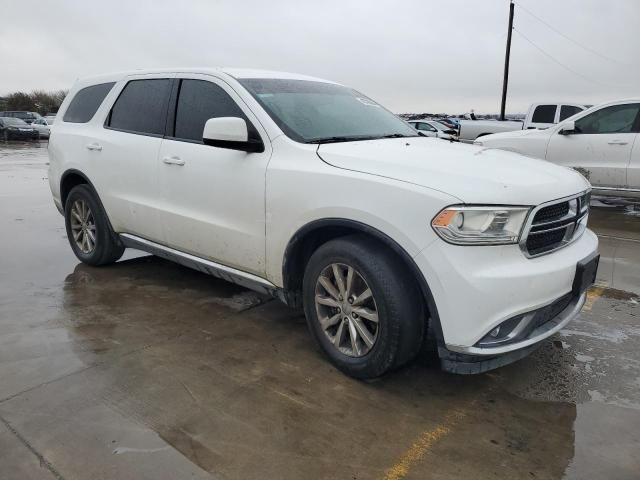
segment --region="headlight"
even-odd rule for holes
[[[459,245],[498,245],[518,243],[524,222],[531,208],[525,207],[470,206],[452,206],[444,209],[432,220],[431,224],[435,232],[445,241]]]

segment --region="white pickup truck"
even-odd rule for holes
[[[586,109],[589,105],[562,102],[554,103],[535,103],[531,105],[523,122],[521,121],[477,120],[461,120],[459,128],[459,140],[466,143],[471,143],[478,138],[486,135],[518,130],[537,129],[542,129],[547,128],[557,123]]]

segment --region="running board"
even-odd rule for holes
[[[258,276],[248,273],[171,248],[130,234],[120,234],[119,236],[125,247],[137,249],[199,271],[230,282],[265,294],[277,296],[280,290],[277,286],[266,280]]]

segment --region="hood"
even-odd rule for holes
[[[322,160],[335,167],[381,176],[419,185],[454,196],[466,203],[514,205],[534,205],[581,192],[589,187],[589,183],[579,174],[570,169],[510,152],[462,144],[453,144],[434,138],[417,137],[413,138],[386,139],[326,144],[319,145],[318,154]]]

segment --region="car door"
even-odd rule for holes
[[[256,118],[230,86],[222,80],[208,75],[187,75],[177,79],[166,136],[161,145],[159,168],[159,187],[162,194],[162,221],[168,246],[231,267],[259,275],[265,274],[265,178],[267,165],[271,154],[271,146],[266,133]],[[240,117],[247,122],[250,137],[260,136],[266,147],[263,153],[253,153],[205,145],[202,141],[204,125],[209,118]]]
[[[40,136],[48,134],[48,127],[46,122],[44,119],[40,118],[33,121],[32,125],[38,132]]]
[[[603,107],[575,120],[576,131],[570,134],[562,134],[562,126],[551,135],[546,156],[547,160],[576,169],[588,179],[594,187],[613,188],[625,188],[627,184],[627,171],[631,156],[631,151],[638,132],[638,115],[640,103],[620,103]]]
[[[101,124],[89,129],[84,140],[87,158],[92,170],[92,177],[115,231],[132,234],[158,242],[164,241],[159,210],[159,195],[157,182],[158,156],[165,128],[168,104],[174,75],[143,75],[131,77],[118,84],[110,96],[113,104],[100,120]]]

